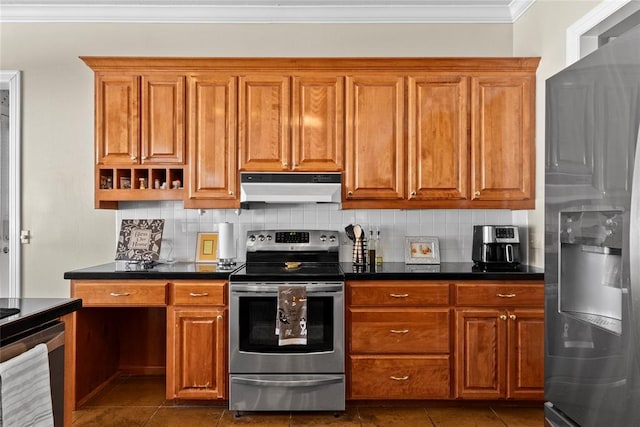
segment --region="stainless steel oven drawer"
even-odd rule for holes
[[[230,393],[229,410],[240,411],[268,411],[272,410],[283,411],[289,410],[294,411],[300,410],[309,411],[315,410],[322,411],[345,411],[345,376],[341,374],[329,375],[232,375],[230,377],[229,389]]]

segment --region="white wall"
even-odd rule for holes
[[[64,297],[69,295],[69,283],[62,278],[65,271],[111,261],[115,253],[116,212],[93,209],[93,74],[78,57],[107,55],[122,56],[445,56],[512,56],[512,25],[469,25],[315,24],[311,25],[291,24],[215,25],[201,24],[1,23],[0,28],[0,68],[23,70],[23,167],[22,227],[32,232],[31,244],[23,245],[23,297]]]
[[[513,26],[513,56],[538,56],[542,58],[537,71],[536,94],[536,209],[529,212],[528,222],[529,228],[529,263],[540,267],[544,266],[544,188],[545,158],[545,80],[565,67],[566,29],[601,2],[599,0],[537,0]]]

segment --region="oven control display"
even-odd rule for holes
[[[276,232],[276,243],[309,243],[309,232],[304,232],[289,231],[285,232]]]

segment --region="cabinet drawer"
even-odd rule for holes
[[[544,304],[544,284],[458,284],[456,287],[456,305],[475,306],[538,306],[542,307]]]
[[[448,309],[350,309],[351,319],[351,353],[358,353],[395,354],[402,353],[448,353],[450,336],[449,331],[450,317]]]
[[[350,302],[352,306],[365,305],[392,306],[449,305],[449,283],[428,283],[412,281],[394,281],[389,283],[371,282],[349,282]]]
[[[72,282],[71,291],[71,296],[75,298],[81,298],[83,302],[83,306],[163,306],[167,304],[167,284],[163,281],[146,281],[142,283],[139,281],[94,281],[92,282]]]
[[[450,394],[450,367],[449,356],[443,355],[434,356],[399,357],[381,356],[350,356],[351,378],[351,399],[448,399]]]
[[[173,305],[225,305],[225,282],[212,282],[190,281],[188,282],[172,282],[171,299]]]

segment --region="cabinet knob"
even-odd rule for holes
[[[287,162],[283,162],[282,164],[283,168],[287,168],[288,167],[288,163]]]
[[[229,195],[233,195],[235,193],[231,190],[229,190],[228,193]]]
[[[141,155],[141,160],[146,160],[147,158],[146,154],[145,156],[144,154],[142,157]]]
[[[499,316],[499,319],[504,321],[505,319],[506,321],[507,317],[505,314],[503,314]]]
[[[476,196],[480,196],[480,191],[477,191],[473,194]]]
[[[349,195],[353,195],[353,191],[348,191],[347,194]]]
[[[135,160],[138,158],[134,155],[133,154],[130,158],[132,159],[130,160]]]
[[[517,316],[515,314],[511,314],[510,316],[509,314],[509,319],[514,320],[516,320]]]
[[[416,196],[416,191],[413,191],[409,194],[412,196]]]
[[[222,321],[223,320],[223,316],[222,315],[218,315],[217,318],[218,321]]]

